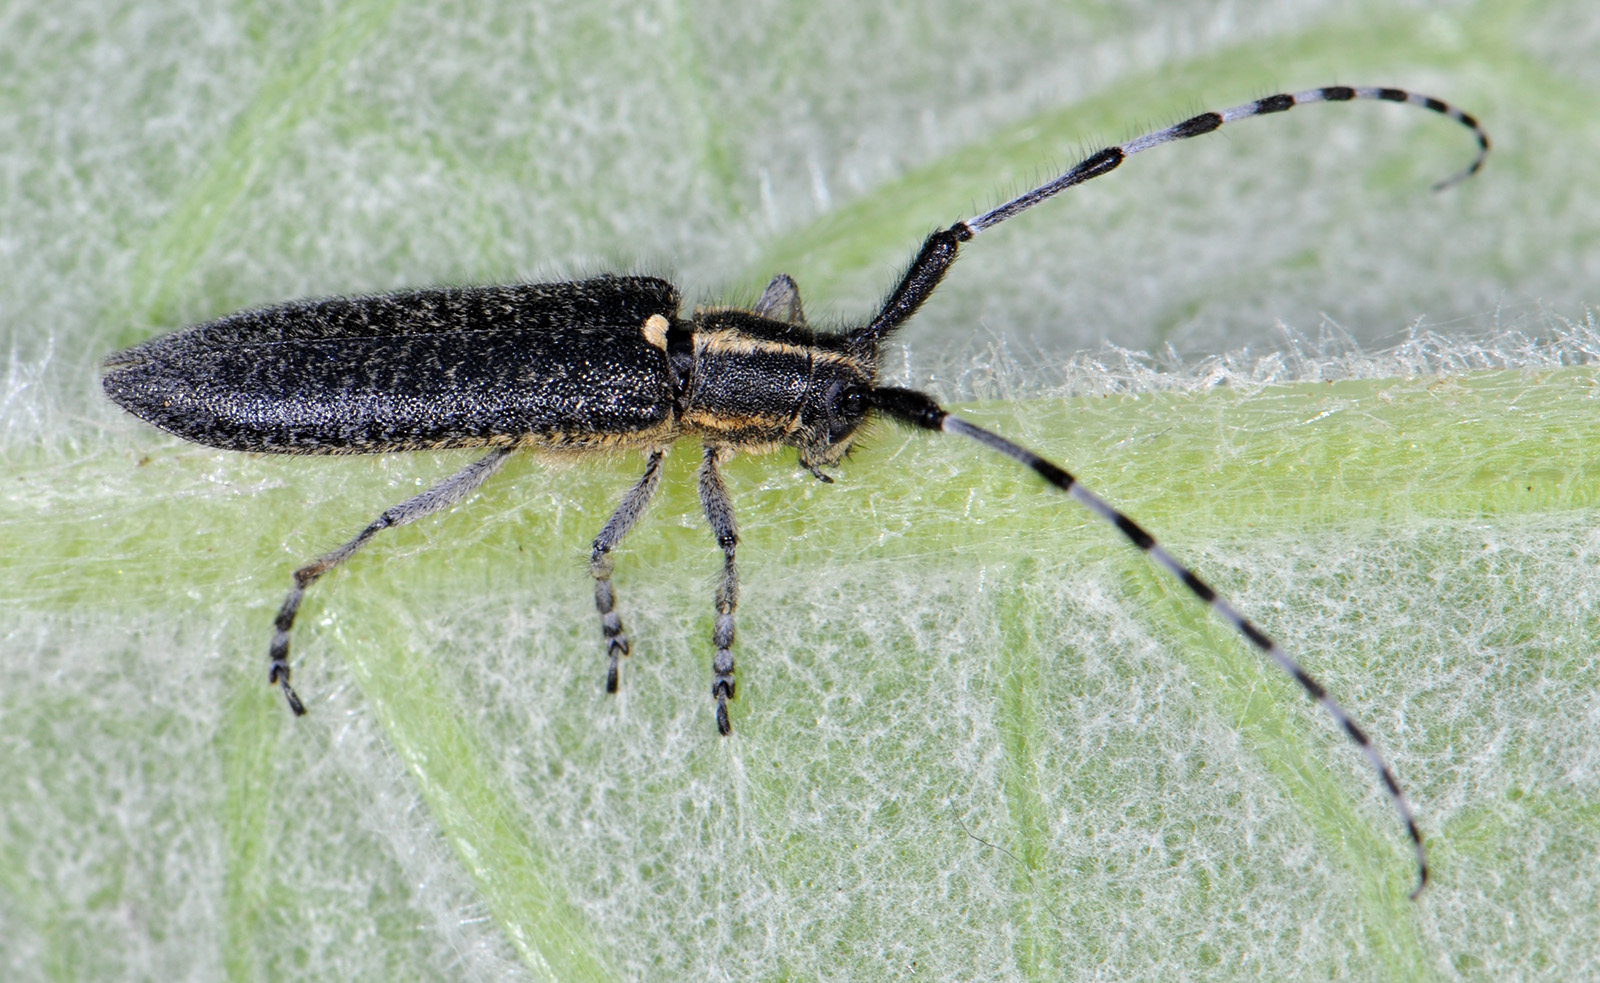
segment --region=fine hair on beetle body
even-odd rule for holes
[[[699,443],[698,499],[724,561],[714,589],[711,674],[716,728],[731,733],[728,704],[736,695],[734,659],[738,528],[721,467],[732,455],[793,448],[802,469],[826,483],[870,418],[884,418],[920,429],[965,436],[1030,470],[1121,533],[1318,702],[1370,762],[1413,844],[1419,893],[1429,878],[1422,836],[1395,775],[1370,738],[1310,674],[1134,521],[1085,488],[1067,471],[1009,440],[952,414],[923,392],[878,384],[880,346],[932,295],[967,241],[1077,184],[1109,173],[1135,153],[1214,131],[1226,124],[1311,103],[1377,100],[1428,109],[1469,129],[1478,146],[1468,167],[1434,186],[1440,190],[1478,172],[1490,143],[1474,118],[1439,100],[1400,89],[1337,86],[1269,96],[1219,112],[1208,112],[1090,155],[1054,178],[982,214],[930,234],[871,319],[830,332],[807,326],[798,285],[779,272],[752,308],[700,307],[684,313],[678,287],[657,277],[602,275],[578,281],[428,289],[294,302],[236,313],[131,347],[106,359],[103,386],[114,402],[165,431],[206,446],[263,454],[353,454],[461,448],[487,449],[480,458],[422,493],[389,508],[348,541],[294,572],[292,587],[275,619],[267,674],[297,716],[307,711],[290,683],[289,637],[306,588],[385,529],[414,521],[466,499],[517,450],[581,452],[602,449],[639,451],[646,464],[593,540],[589,562],[606,655],[605,688],[618,691],[621,661],[631,650],[612,585],[613,551],[643,515],[657,489],[669,447],[684,440]]]

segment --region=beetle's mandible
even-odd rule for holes
[[[719,466],[734,453],[795,448],[800,466],[824,482],[868,420],[877,415],[919,428],[966,436],[1022,464],[1108,522],[1291,677],[1327,710],[1374,767],[1413,844],[1420,892],[1429,876],[1422,838],[1400,785],[1368,736],[1303,668],[1135,522],[1077,483],[1068,472],[1004,438],[952,415],[921,391],[877,385],[879,346],[932,295],[966,241],[1060,192],[1116,169],[1128,156],[1165,143],[1209,133],[1230,122],[1315,102],[1379,100],[1427,108],[1470,129],[1478,151],[1468,168],[1435,186],[1444,188],[1478,171],[1489,149],[1488,137],[1472,117],[1437,99],[1398,89],[1339,86],[1265,97],[1221,112],[1209,112],[1091,155],[1056,178],[985,213],[932,233],[876,314],[864,324],[829,333],[808,328],[795,282],[777,274],[753,309],[701,308],[684,317],[678,290],[665,280],[639,276],[602,276],[576,282],[447,288],[297,302],[238,313],[128,348],[107,358],[103,383],[108,395],[131,413],[181,438],[223,449],[282,454],[347,454],[476,447],[489,453],[428,490],[387,510],[352,539],[293,573],[293,587],[276,617],[268,672],[297,716],[306,710],[290,684],[289,635],[306,587],[364,546],[376,532],[423,517],[466,498],[516,450],[636,449],[646,456],[645,469],[596,536],[589,561],[608,657],[606,688],[615,693],[630,644],[615,606],[611,552],[641,516],[657,487],[666,449],[685,438],[702,445],[698,497],[725,562],[715,590],[711,689],[719,733],[730,733],[727,702],[734,697],[737,524]]]

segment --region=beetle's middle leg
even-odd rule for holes
[[[726,701],[735,697],[734,661],[730,650],[735,638],[734,614],[738,597],[738,581],[735,560],[737,529],[731,502],[719,472],[719,464],[733,455],[731,449],[706,446],[698,478],[699,492],[704,513],[724,556],[724,568],[715,593],[716,614],[713,631],[714,654],[712,695],[717,701],[717,724],[719,732],[725,736],[731,733]]]
[[[593,542],[590,563],[590,571],[595,580],[595,601],[608,647],[607,693],[617,693],[619,680],[619,658],[629,654],[629,643],[619,616],[615,611],[615,595],[611,582],[614,563],[611,552],[636,522],[647,506],[659,484],[664,451],[657,450],[650,453],[645,473],[628,491]]]

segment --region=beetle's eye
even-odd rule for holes
[[[829,442],[837,442],[844,439],[856,428],[865,409],[865,392],[859,386],[842,382],[835,382],[829,387],[825,407]]]

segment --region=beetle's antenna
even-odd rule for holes
[[[926,429],[966,436],[1026,466],[1123,534],[1135,547],[1188,588],[1190,592],[1267,657],[1298,682],[1305,692],[1328,712],[1375,769],[1412,842],[1419,880],[1410,897],[1414,900],[1428,883],[1429,873],[1426,851],[1413,811],[1389,765],[1367,734],[1309,673],[1203,580],[1173,557],[1141,526],[1082,485],[1067,471],[1013,442],[950,414],[929,397],[912,389],[881,388],[872,390],[868,398],[873,407],[902,422]]]
[[[1334,86],[1269,96],[1222,111],[1202,113],[1174,125],[1094,153],[1059,176],[983,214],[931,234],[897,287],[893,290],[872,322],[848,336],[853,345],[871,354],[881,340],[911,317],[937,286],[956,257],[962,242],[1068,189],[1115,170],[1127,157],[1166,143],[1210,133],[1233,121],[1285,111],[1306,103],[1375,100],[1409,104],[1441,114],[1470,129],[1477,138],[1478,152],[1467,168],[1433,185],[1435,191],[1443,190],[1475,174],[1483,165],[1490,146],[1489,138],[1474,117],[1436,98],[1395,88]]]
[[[1368,99],[1399,102],[1426,108],[1450,118],[1473,131],[1478,141],[1478,152],[1470,164],[1461,171],[1434,184],[1433,191],[1443,190],[1473,175],[1481,168],[1489,149],[1489,138],[1473,117],[1435,98],[1398,89],[1369,87],[1356,88],[1340,86],[1271,96],[1218,112],[1203,113],[1172,126],[1098,152],[1057,178],[963,224],[975,234],[1012,217],[1070,187],[1106,173],[1120,164],[1124,158],[1160,145],[1209,133],[1228,123],[1252,117],[1286,111],[1300,104]]]

